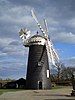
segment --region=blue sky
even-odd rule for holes
[[[27,63],[28,48],[23,47],[22,42],[19,37],[18,33],[21,28],[27,28],[31,31],[32,35],[36,33],[38,29],[39,33],[40,31],[37,26],[31,15],[31,9],[33,9],[35,11],[39,21],[44,28],[43,22],[43,18],[47,18],[46,19],[48,23],[49,35],[53,42],[55,48],[58,53],[59,57],[60,57],[60,61],[64,63],[66,67],[67,66],[75,66],[75,0],[0,0],[0,78],[4,78],[2,79],[8,78],[17,79],[23,77],[24,79],[26,75]]]

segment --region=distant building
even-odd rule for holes
[[[21,79],[14,81],[8,82],[1,88],[13,89],[22,89],[26,88],[26,80],[22,78],[19,78]]]
[[[0,88],[2,88],[2,83],[0,83]]]

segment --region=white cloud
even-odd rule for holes
[[[36,32],[38,30],[37,26],[35,22],[31,16],[30,10],[34,8],[35,10],[36,8],[36,14],[39,20],[39,21],[43,22],[42,19],[44,16],[47,19],[49,30],[50,33],[52,38],[50,39],[57,41],[68,43],[74,43],[75,45],[75,36],[73,31],[69,29],[72,27],[73,29],[75,26],[75,21],[74,14],[70,9],[69,5],[71,4],[69,2],[68,6],[63,4],[65,4],[65,2],[64,1],[60,2],[55,1],[55,2],[52,0],[51,3],[48,0],[47,2],[42,0],[40,0],[37,2],[33,0],[26,1],[10,0],[0,0],[0,65],[2,65],[1,69],[2,68],[5,69],[6,67],[9,71],[15,69],[16,71],[17,67],[15,66],[19,66],[19,68],[20,68],[26,64],[27,60],[28,49],[25,49],[25,47],[23,47],[22,43],[19,38],[18,34],[17,34],[20,29],[24,27],[26,27],[32,31],[32,34]],[[64,30],[66,25],[67,27],[68,25],[67,29],[66,30]],[[68,30],[67,30],[68,28],[70,32],[68,34]],[[41,4],[44,2],[44,5]],[[68,3],[67,1],[66,5]],[[72,17],[71,15],[72,12]],[[24,5],[23,3],[24,1]],[[69,16],[69,20],[68,18]],[[5,65],[4,63],[5,61]]]
[[[62,61],[65,65],[67,67],[75,67],[75,56],[73,57],[71,57],[63,59]]]
[[[28,9],[31,9],[29,7],[24,7],[24,6],[23,7],[13,7],[13,8],[8,9],[8,12],[6,11],[6,12],[3,12],[2,16],[0,16],[0,20],[6,23],[9,23],[9,24],[11,23],[11,24],[13,23],[14,24],[18,25],[18,24],[23,24],[24,23],[24,24],[27,24],[27,25],[30,24],[32,22],[32,17],[30,16],[26,12],[28,11],[29,14],[29,10]],[[28,8],[28,9],[27,9]]]
[[[4,52],[0,51],[0,58],[2,56],[6,56],[8,54],[6,53],[2,53]]]
[[[5,46],[2,51],[4,53],[8,53],[6,54],[14,56],[17,55],[15,56],[19,55],[17,56],[22,56],[26,55],[28,50],[26,49],[24,49],[26,48],[21,45],[15,45],[17,46],[13,45],[7,45],[9,46]]]
[[[16,41],[15,39],[12,38],[0,38],[0,44],[1,46],[0,46],[0,57],[2,57],[2,56],[8,56],[8,55],[11,55],[14,56],[14,55],[20,55],[23,56],[25,54],[25,49],[19,41]],[[15,42],[16,44],[14,44]],[[16,41],[16,42],[13,41]],[[16,42],[17,42],[17,43]]]
[[[0,8],[0,24],[1,22],[0,28],[0,32],[1,38],[3,35],[3,37],[7,36],[5,37],[12,37],[16,38],[14,37],[18,38],[18,35],[14,33],[18,33],[21,28],[26,27],[31,27],[30,31],[32,28],[32,27],[34,27],[33,23],[32,25],[33,20],[30,14],[30,10],[33,8],[27,5],[20,6],[22,5],[17,6],[14,4],[10,2],[7,1],[9,0],[4,1],[6,0],[1,0],[0,3],[1,1]]]
[[[70,18],[72,19],[68,20],[67,24],[71,27],[75,28],[75,18]]]
[[[2,37],[4,38],[0,38],[0,44],[4,46],[8,45],[10,42],[14,41],[14,39],[12,38]]]
[[[60,41],[66,43],[71,43],[75,44],[75,35],[73,33],[69,32],[70,33],[63,32],[59,33],[56,33],[55,37],[53,34],[53,38],[52,36],[53,40]]]

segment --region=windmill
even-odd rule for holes
[[[46,39],[46,43],[45,43],[48,57],[49,64],[51,65],[51,64],[55,66],[56,68],[57,66],[58,61],[59,63],[59,59],[58,55],[55,50],[53,46],[53,44],[51,40],[50,38],[49,40],[48,33],[48,29],[46,19],[44,19],[45,31],[44,30],[41,26],[37,19],[36,15],[34,14],[33,10],[31,10],[32,16],[36,22],[38,26],[43,34],[43,35]]]
[[[42,35],[36,34],[32,36],[30,36],[30,32],[29,30],[25,28],[26,29],[21,29],[19,33],[21,40],[22,38],[23,44],[25,47],[29,47],[28,61],[27,68],[26,83],[26,88],[29,89],[50,89],[51,87],[50,71],[49,67],[52,67],[50,66],[55,65],[56,67],[56,62],[54,61],[58,61],[59,58],[58,57],[57,52],[56,54],[54,47],[53,49],[53,45],[51,41],[50,39],[49,41],[48,32],[47,24],[46,20],[44,20],[45,28],[45,32],[44,30],[41,26],[37,19],[37,18],[34,13],[32,9],[31,11],[32,17],[33,17],[37,24],[43,34]]]

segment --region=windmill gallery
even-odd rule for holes
[[[45,28],[45,32],[44,30],[39,23],[33,11],[33,10],[31,11],[33,19],[35,20],[42,33],[42,35],[39,35],[38,33],[32,36],[30,36],[30,31],[26,29],[21,29],[19,33],[21,40],[22,38],[23,44],[25,47],[29,47],[29,51],[28,62],[27,68],[26,83],[26,88],[29,89],[50,89],[51,87],[50,73],[50,69],[48,68],[51,68],[53,66],[57,67],[56,64],[57,62],[58,64],[59,60],[57,53],[56,53],[52,43],[48,36],[48,32],[46,20],[44,20]]]

